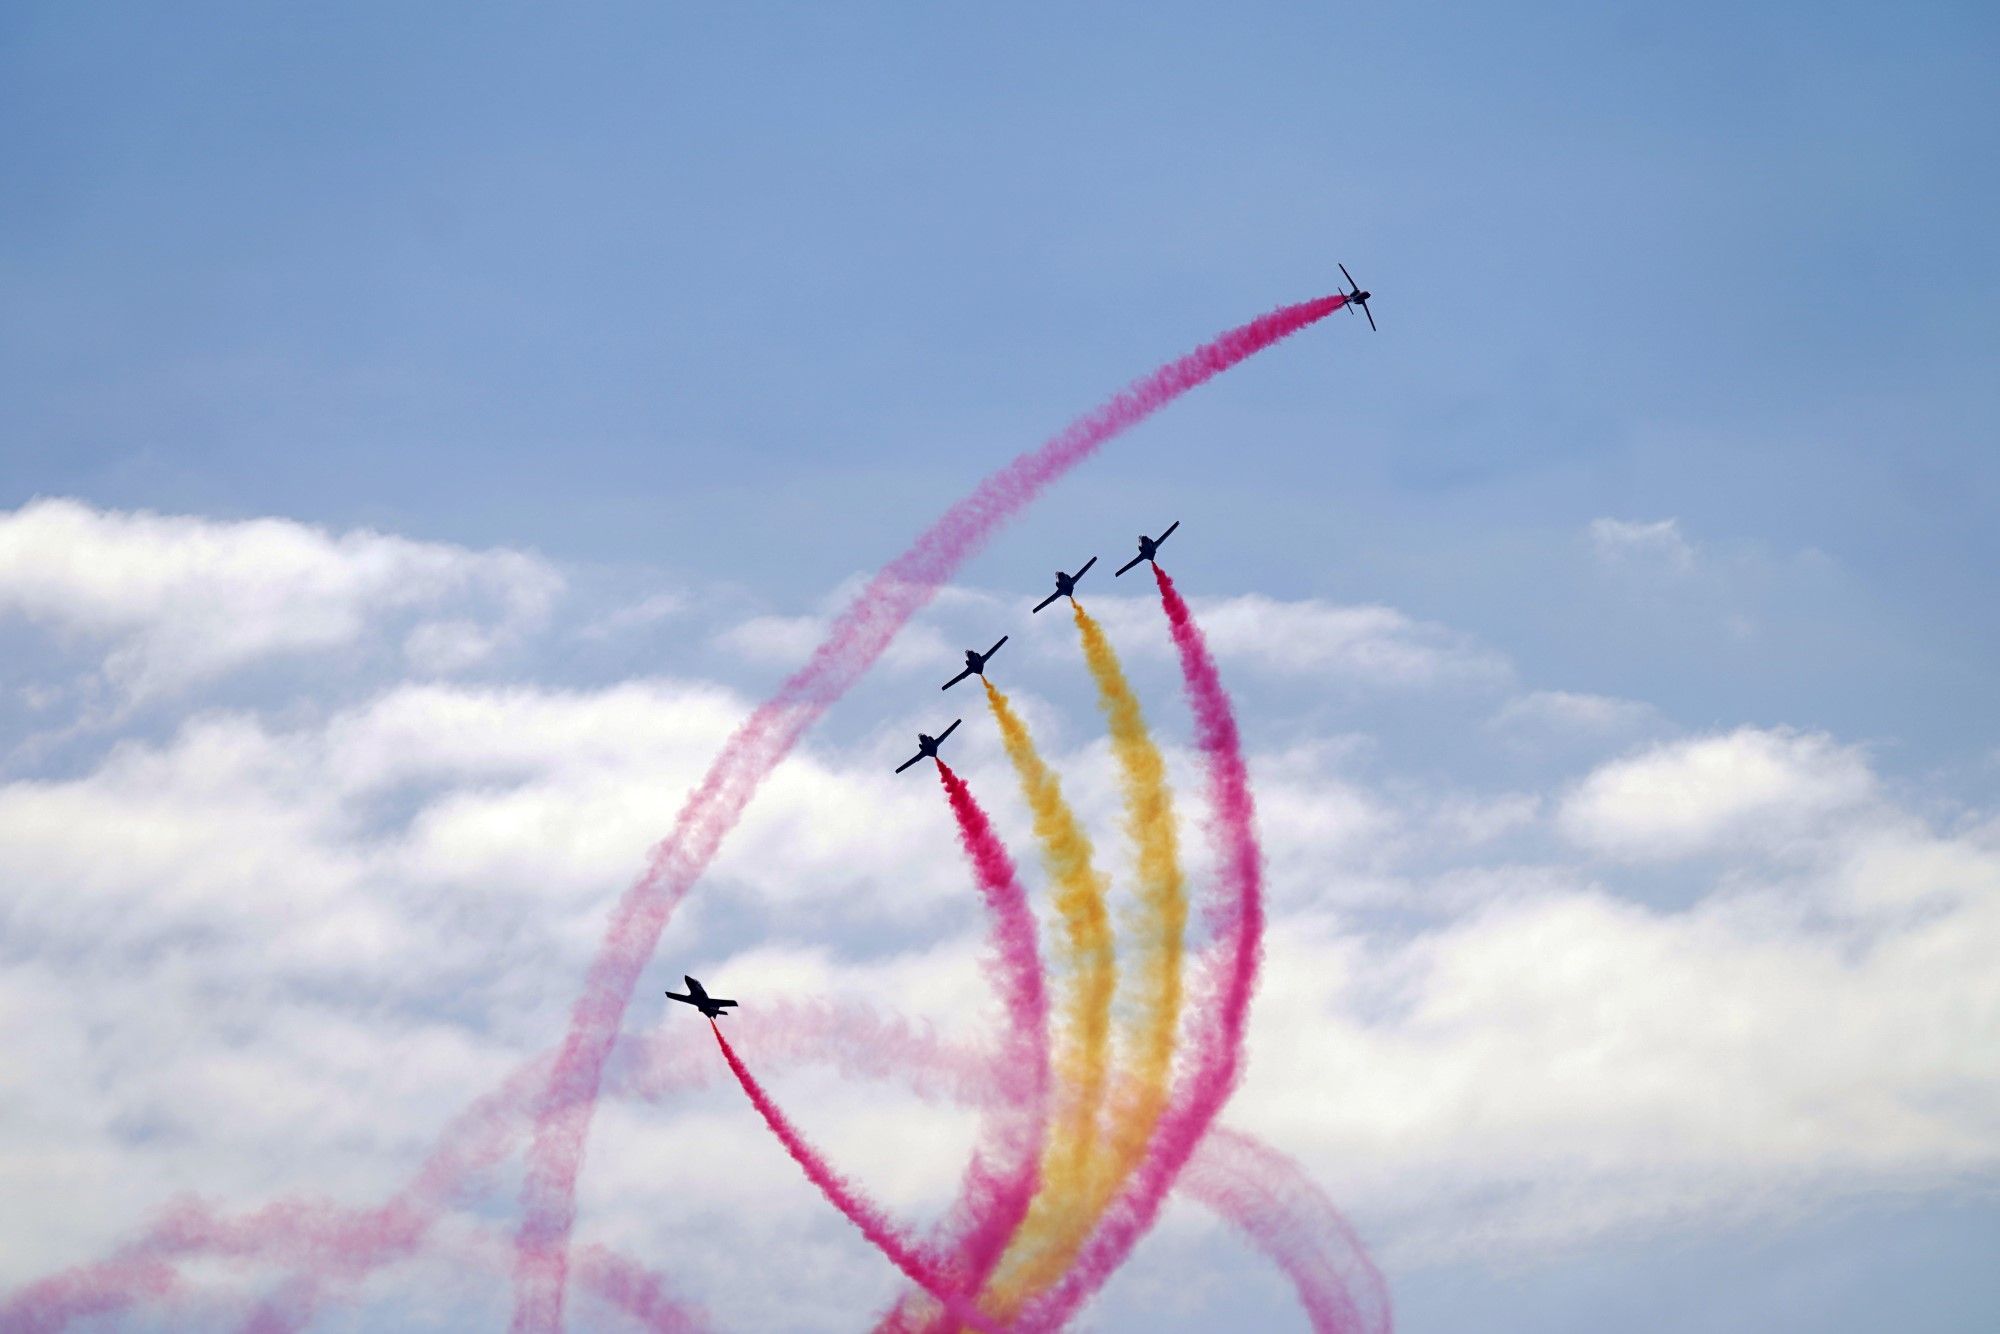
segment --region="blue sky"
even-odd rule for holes
[[[1354,842],[1297,840],[1292,908],[1333,933],[1433,961],[1502,911],[1440,890],[1483,876],[1571,875],[1590,892],[1670,915],[1807,872],[1748,850],[1739,824],[1816,831],[1869,818],[1983,858],[2000,796],[1994,516],[2000,510],[1995,48],[1991,6],[1368,7],[1056,7],[352,5],[305,14],[259,6],[13,5],[0,23],[0,507],[24,544],[0,568],[8,798],[33,805],[66,780],[130,795],[132,746],[180,774],[215,718],[328,756],[409,689],[523,690],[537,719],[570,691],[624,719],[623,681],[741,701],[782,674],[799,625],[993,466],[1132,376],[1265,307],[1331,290],[1340,259],[1378,293],[1379,336],[1342,315],[1209,387],[1092,462],[978,559],[931,632],[974,636],[1062,567],[1176,519],[1175,575],[1242,626],[1235,688],[1273,771],[1346,812]],[[1993,1237],[1994,1088],[1964,1089],[1986,1147],[1727,1178],[1771,1207],[1664,1192],[1655,1214],[1569,1231],[1508,1214],[1452,1245],[1408,1197],[1360,1172],[1355,1216],[1385,1243],[1408,1329],[1555,1329],[1680,1319],[1679,1328],[1862,1328],[1888,1290],[1935,1293],[1933,1329],[1985,1328],[2000,1308],[1968,1242]],[[556,962],[469,1005],[467,1042],[523,1052],[547,1040],[627,846],[615,839],[555,911],[512,897],[477,960],[522,969],[506,940],[546,940]],[[470,760],[449,779],[356,781],[327,829],[383,817],[445,820],[499,771],[585,810],[616,774],[665,798],[707,733],[691,721],[659,775],[614,763],[584,779],[554,757]],[[803,903],[750,861],[734,868],[751,906],[703,902],[682,947],[870,950],[870,919]],[[1780,774],[1779,788],[1696,833],[1618,823],[1635,782],[1664,782],[1669,762]],[[93,963],[72,908],[18,907],[9,965],[58,998],[163,947],[150,936]],[[900,745],[930,684],[894,661],[828,723],[823,774]],[[315,593],[243,582],[268,552],[232,524],[257,518],[431,545],[300,554]],[[225,553],[170,589],[59,568],[50,545],[143,554],[212,541]],[[1091,764],[1089,703],[1052,640],[1021,668],[1080,768]],[[1443,811],[1476,799],[1505,831],[1476,846],[1426,842]],[[77,902],[76,863],[43,848],[27,903]],[[145,1193],[74,1225],[76,1250],[144,1217]],[[1800,1286],[1851,1298],[1792,1325],[1777,1300]],[[483,860],[457,843],[452,869],[379,871],[472,886]],[[93,521],[27,524],[34,497],[71,497]],[[1725,1263],[1743,1226],[1770,1234],[1771,1264]],[[261,802],[285,784],[247,759],[229,791]],[[1324,1174],[1356,1137],[1287,1144]],[[322,1000],[333,983],[307,970],[262,984]],[[164,533],[121,526],[138,510],[210,525]],[[1797,1224],[1803,1199],[1841,1201],[1838,1226]],[[1385,686],[1375,669],[1391,649],[1423,679]],[[1663,1308],[1660,1293],[1714,1282],[1714,1300]],[[404,998],[418,1016],[444,1007],[442,978]],[[1849,1085],[1890,1078],[1857,1056]],[[916,915],[948,945],[953,917]],[[109,1072],[104,1099],[140,1096]]]

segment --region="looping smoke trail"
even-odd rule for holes
[[[1140,1159],[1167,1102],[1181,1003],[1181,965],[1187,907],[1172,800],[1162,757],[1147,728],[1140,703],[1107,636],[1078,600],[1071,608],[1119,768],[1126,832],[1136,852],[1136,907],[1131,923],[1137,964],[1126,974],[1137,994],[1124,1030],[1120,1091],[1083,1173],[1049,1179],[1026,1228],[1014,1241],[997,1284],[997,1310],[1008,1315],[1066,1271],[1110,1197]]]
[[[1182,1174],[1180,1183],[1187,1193],[1237,1228],[1286,1273],[1316,1334],[1388,1334],[1393,1324],[1387,1285],[1352,1228],[1294,1161],[1247,1135],[1224,1128],[1211,1128]]]
[[[1247,1162],[1234,1143],[1261,1150],[1249,1137],[1216,1128],[1204,1138],[1180,1180],[1193,1197],[1239,1229],[1292,1278],[1315,1329],[1326,1328],[1321,1312],[1352,1309],[1362,1314],[1361,1325],[1330,1327],[1362,1334],[1387,1334],[1388,1307],[1379,1276],[1336,1209],[1282,1157],[1265,1148]],[[884,1015],[855,1002],[777,1000],[738,1017],[738,1050],[768,1065],[823,1064],[845,1077],[900,1083],[921,1098],[982,1107],[1005,1107],[1015,1085],[995,1053],[941,1038],[928,1023]],[[66,1290],[76,1302],[30,1309],[13,1302],[0,1308],[0,1330],[50,1331],[91,1315],[114,1315],[131,1304],[180,1291],[176,1274],[163,1258],[154,1257],[109,1275],[110,1265],[89,1266],[36,1286]],[[610,1095],[653,1105],[709,1084],[718,1072],[706,1043],[688,1026],[623,1037],[607,1082]],[[682,1323],[659,1318],[666,1297],[659,1278],[605,1251],[602,1269],[592,1261],[599,1248],[578,1251],[578,1275],[588,1288],[654,1329],[700,1328],[692,1313],[674,1303]],[[464,1176],[429,1197],[433,1203],[467,1192],[473,1177],[505,1156],[520,1132],[530,1086],[546,1074],[547,1056],[530,1062],[502,1087],[522,1089],[505,1116],[486,1106],[483,1118],[502,1129],[498,1146],[478,1155],[452,1155],[449,1160]],[[194,1230],[181,1226],[178,1239],[221,1241],[233,1233],[246,1244],[237,1257],[265,1260],[297,1249],[272,1228],[212,1227]],[[321,1283],[330,1277],[324,1253],[302,1272]],[[349,1225],[376,1212],[358,1208],[349,1212]],[[180,1259],[212,1253],[203,1248],[185,1251]],[[344,1271],[351,1279],[365,1276],[365,1268]]]
[[[1340,309],[1346,298],[1335,295],[1283,307],[1234,329],[1134,383],[1035,450],[1016,458],[959,501],[879,574],[840,617],[807,664],[743,724],[718,755],[639,877],[615,906],[560,1048],[522,1070],[543,1088],[531,1107],[535,1132],[521,1194],[522,1218],[516,1240],[514,1329],[554,1330],[561,1322],[577,1180],[593,1110],[633,988],[678,900],[706,866],[762,780],[821,714],[851,686],[935,590],[1002,525],[1105,443],[1197,386]],[[0,1312],[23,1328],[59,1328],[71,1318],[171,1291],[175,1282],[171,1264],[122,1252],[111,1260],[67,1271],[16,1292]],[[445,1133],[421,1172],[396,1203],[410,1203],[427,1220],[451,1203],[448,1192],[479,1167],[496,1129],[488,1120],[470,1113]],[[510,1118],[519,1105],[510,1086],[487,1096],[473,1110],[503,1108]],[[374,1252],[377,1265],[401,1256],[392,1247]]]
[[[789,1154],[822,1193],[879,1251],[963,1323],[986,1334],[996,1334],[999,1327],[988,1322],[952,1284],[948,1275],[926,1260],[878,1209],[839,1175],[793,1126],[732,1049],[718,1026],[711,1020],[711,1027],[725,1060],[752,1103]]]
[[[1254,828],[1254,808],[1233,711],[1202,632],[1166,572],[1155,563],[1153,569],[1179,658],[1206,771],[1210,816],[1206,831],[1217,850],[1222,892],[1208,914],[1220,940],[1212,974],[1190,1036],[1191,1057],[1146,1154],[1063,1278],[1023,1309],[1017,1327],[1035,1330],[1059,1328],[1110,1276],[1152,1225],[1179,1173],[1235,1087],[1240,1070],[1243,1039],[1260,959],[1263,927],[1261,854]]]
[[[603,1073],[634,988],[674,907],[707,865],[761,782],[819,716],[859,678],[908,620],[993,532],[1104,443],[1218,374],[1340,309],[1346,297],[1334,295],[1280,308],[1245,324],[1140,379],[1036,449],[1014,459],[959,501],[875,577],[838,618],[809,661],[731,737],[677,817],[673,829],[614,909],[599,952],[586,977],[539,1108],[522,1189],[515,1271],[514,1334],[559,1329],[567,1276],[567,1251],[575,1217],[576,1186]]]

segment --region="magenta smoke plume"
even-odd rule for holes
[[[675,905],[711,860],[761,782],[819,716],[858,679],[917,610],[997,529],[1103,444],[1221,372],[1341,308],[1346,298],[1336,295],[1280,308],[1229,332],[1143,378],[980,483],[877,574],[836,621],[813,655],[726,743],[638,878],[616,905],[577,1002],[540,1105],[521,1196],[522,1216],[516,1239],[514,1332],[555,1331],[560,1325],[577,1180],[603,1074],[635,986]]]
[[[976,1162],[962,1193],[955,1239],[946,1242],[954,1285],[975,1295],[999,1262],[1038,1189],[1045,1138],[1049,1079],[1048,1003],[1039,951],[1036,923],[1006,847],[964,780],[940,758],[934,762],[991,917],[999,995],[1013,1019],[999,1066],[1009,1080],[1002,1097],[1026,1122],[1014,1136],[1009,1160],[994,1174]],[[883,1331],[906,1329],[912,1313],[901,1303],[878,1328]],[[948,1331],[951,1321],[942,1317],[928,1328]]]
[[[987,1334],[995,1334],[997,1327],[985,1321],[965,1297],[953,1288],[949,1275],[920,1253],[919,1248],[852,1185],[840,1176],[794,1127],[731,1048],[717,1024],[710,1023],[721,1052],[748,1097],[789,1154],[821,1192],[856,1228],[906,1275],[938,1300],[961,1322]]]

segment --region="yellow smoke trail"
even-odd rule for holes
[[[1162,756],[1148,731],[1136,697],[1106,636],[1079,603],[1072,607],[1121,771],[1127,830],[1138,854],[1137,966],[1132,973],[1137,985],[1137,1006],[1129,1029],[1122,1073],[1134,1092],[1113,1118],[1100,1175],[1105,1194],[1123,1180],[1141,1156],[1166,1100],[1178,1030],[1182,988],[1182,952],[1188,911],[1171,795]]]
[[[1181,972],[1187,905],[1171,799],[1162,758],[1146,727],[1139,703],[1106,636],[1096,622],[1073,600],[1073,611],[1121,772],[1127,831],[1137,850],[1136,968],[1129,970],[1136,994],[1124,1035],[1118,1096],[1081,1183],[1045,1181],[1043,1195],[1059,1184],[1064,1191],[1038,1214],[1034,1208],[1002,1266],[991,1310],[1005,1317],[1064,1272],[1114,1191],[1140,1159],[1167,1101],[1181,1005]]]
[[[987,698],[1032,816],[1064,932],[1059,956],[1067,971],[1057,1062],[1063,1088],[1044,1158],[1042,1184],[1012,1247],[1036,1249],[1047,1240],[1069,1235],[1080,1217],[1085,1225],[1095,1216],[1090,1204],[1091,1157],[1108,1064],[1111,1004],[1116,981],[1112,926],[1106,904],[1106,882],[1094,867],[1091,843],[1063,796],[1058,779],[1034,747],[1030,734],[1003,692],[982,678]]]

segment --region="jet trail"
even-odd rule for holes
[[[1352,1228],[1293,1160],[1244,1134],[1216,1126],[1208,1132],[1180,1179],[1186,1193],[1232,1224],[1286,1273],[1316,1334],[1390,1334],[1392,1319],[1388,1287]]]
[[[1168,574],[1155,563],[1153,570],[1180,661],[1206,772],[1210,817],[1206,832],[1216,849],[1222,893],[1209,907],[1209,921],[1218,939],[1191,1029],[1189,1061],[1144,1158],[1062,1279],[1021,1311],[1019,1329],[1058,1329],[1111,1275],[1153,1223],[1177,1177],[1234,1088],[1240,1073],[1243,1041],[1261,955],[1263,918],[1261,850],[1254,829],[1254,807],[1233,710],[1202,632]]]
[[[1015,1243],[1067,1232],[1065,1220],[1083,1208],[1106,1072],[1111,1006],[1116,979],[1113,933],[1106,905],[1106,883],[1094,867],[1092,845],[1063,796],[1059,781],[1033,746],[1031,736],[1002,691],[983,680],[987,698],[1032,816],[1063,928],[1067,977],[1063,1050],[1058,1063],[1066,1086],[1056,1105],[1056,1121],[1042,1166],[1042,1187]],[[1089,1226],[1087,1216],[1075,1230]]]
[[[1035,919],[1006,848],[964,781],[941,759],[934,761],[992,920],[996,987],[1010,1019],[1009,1035],[1001,1053],[1002,1068],[1012,1082],[1018,1122],[997,1174],[976,1161],[967,1178],[973,1189],[949,1276],[954,1287],[975,1297],[1025,1215],[1039,1187],[1045,1145],[1050,1076],[1048,1008]]]
[[[1314,1330],[1387,1334],[1389,1307],[1379,1276],[1346,1221],[1289,1160],[1241,1133],[1215,1127],[1204,1137],[1181,1178],[1181,1188],[1245,1235],[1292,1279]],[[993,1051],[943,1039],[927,1025],[850,1002],[776,1000],[738,1018],[738,1051],[764,1065],[822,1065],[848,1078],[896,1083],[923,1099],[986,1108],[1013,1107],[1018,1083]],[[213,1254],[247,1261],[300,1260],[299,1237],[270,1227],[189,1226],[184,1205],[124,1262],[105,1262],[46,1280],[0,1308],[0,1329],[47,1331],[92,1314],[108,1316],[179,1289],[165,1246],[171,1231],[179,1260]],[[654,1106],[706,1086],[721,1072],[693,1030],[677,1026],[622,1037],[610,1095]],[[525,1064],[499,1093],[475,1106],[485,1142],[477,1153],[437,1151],[422,1176],[440,1193],[464,1193],[479,1175],[507,1156],[525,1129],[528,1091],[545,1074],[550,1054]],[[577,1255],[578,1278],[600,1298],[654,1329],[700,1329],[696,1313],[668,1297],[659,1277],[599,1247],[585,1247]],[[393,1248],[370,1248],[364,1258],[317,1246],[300,1272],[321,1281],[359,1282],[376,1264],[401,1257]],[[433,1194],[428,1211],[410,1210],[408,1232],[420,1236],[446,1202]],[[378,1210],[357,1208],[324,1219],[351,1228],[377,1218]],[[1347,1324],[1327,1323],[1328,1311],[1343,1319]]]
[[[617,903],[572,1015],[539,1109],[521,1192],[522,1215],[516,1238],[514,1334],[560,1329],[578,1177],[604,1072],[636,984],[672,911],[713,857],[760,784],[812,724],[864,673],[916,611],[996,530],[1102,445],[1210,379],[1341,308],[1346,296],[1332,295],[1280,308],[1232,330],[1146,376],[982,481],[876,575],[834,623],[811,657],[725,744],[640,876]]]
[[[1136,851],[1137,895],[1131,922],[1137,965],[1126,971],[1137,995],[1122,1041],[1120,1095],[1110,1107],[1105,1129],[1081,1181],[1050,1181],[1049,1192],[1060,1190],[1041,1232],[1025,1234],[1011,1251],[999,1281],[1000,1310],[1010,1315],[1067,1270],[1108,1200],[1140,1159],[1167,1102],[1181,1007],[1181,973],[1187,906],[1172,800],[1162,757],[1147,728],[1139,702],[1106,635],[1080,603],[1072,600],[1073,614],[1119,767],[1127,831]]]
[[[1121,1180],[1142,1151],[1164,1105],[1173,1062],[1182,995],[1181,969],[1188,909],[1172,798],[1162,757],[1146,725],[1141,708],[1109,640],[1080,603],[1072,608],[1120,769],[1128,833],[1137,854],[1138,900],[1133,922],[1139,955],[1136,973],[1139,1008],[1128,1037],[1123,1074],[1132,1084],[1133,1102],[1114,1111],[1107,1154],[1100,1154],[1096,1170],[1098,1194]]]
[[[919,1254],[918,1250],[876,1207],[840,1176],[792,1125],[732,1049],[718,1026],[711,1020],[711,1027],[724,1058],[748,1097],[795,1162],[828,1199],[858,1230],[907,1276],[940,1302],[957,1320],[986,1334],[997,1334],[999,1327],[987,1321],[951,1284],[948,1276]]]

